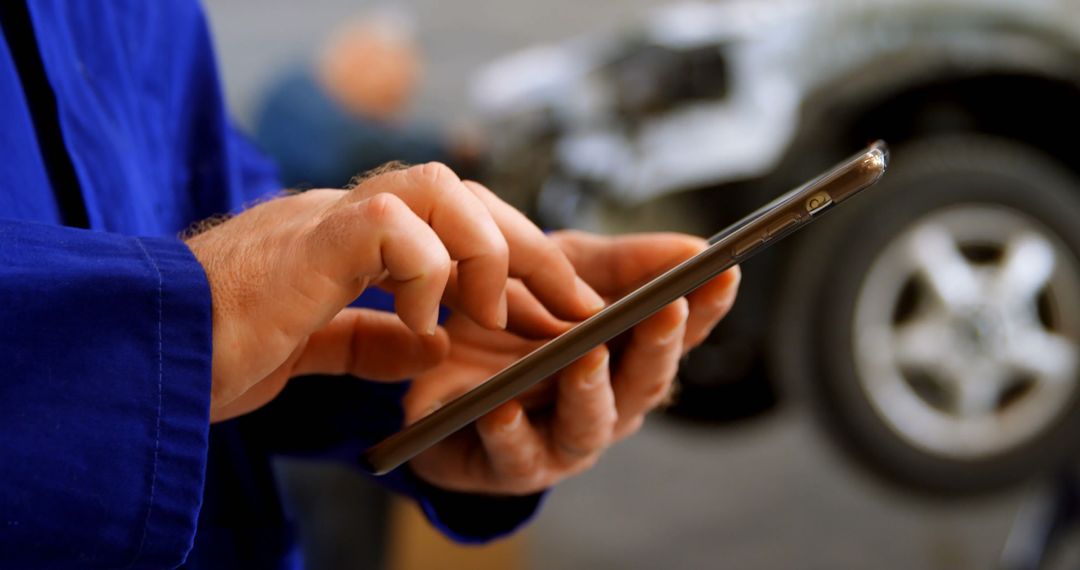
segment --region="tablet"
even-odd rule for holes
[[[548,342],[447,404],[368,449],[361,458],[367,470],[375,474],[385,474],[581,357],[595,347],[610,340],[721,273],[811,222],[819,216],[873,184],[884,174],[889,159],[885,142],[879,141],[815,179],[779,197],[710,238],[705,250],[660,275]]]

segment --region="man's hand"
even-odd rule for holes
[[[413,460],[409,465],[420,477],[436,485],[458,491],[505,494],[525,494],[539,491],[591,466],[606,447],[638,430],[646,414],[668,397],[681,355],[702,342],[733,304],[741,274],[735,267],[636,326],[617,361],[612,362],[608,347],[599,347],[518,399],[512,400]],[[405,399],[406,420],[411,423],[464,392],[540,345],[536,338],[554,336],[572,325],[549,313],[520,283],[510,282],[510,326],[508,332],[479,326],[469,314],[455,313],[445,325],[451,339],[448,359],[416,377]],[[606,299],[615,300],[657,274],[700,251],[706,243],[698,238],[674,234],[645,234],[610,238],[564,231],[551,236],[574,265],[579,275]]]
[[[581,320],[602,307],[602,300],[576,277],[573,267],[559,248],[524,217],[479,185],[464,183],[444,165],[434,163],[373,175],[349,191],[315,190],[266,202],[189,239],[187,243],[206,271],[213,300],[213,373],[210,419],[218,421],[250,412],[276,397],[290,377],[305,374],[350,374],[376,380],[402,379],[417,374],[442,360],[448,351],[447,335],[436,327],[438,307],[443,299],[484,330],[500,330],[507,324],[507,278],[515,277],[560,318]],[[347,307],[368,286],[377,284],[395,292],[397,316]]]

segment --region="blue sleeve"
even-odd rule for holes
[[[0,560],[10,568],[140,567],[159,568],[180,565],[191,546],[203,489],[209,422],[211,331],[210,293],[201,267],[184,244],[177,240],[139,238],[0,219],[0,435]]]
[[[384,476],[384,485],[414,497],[430,523],[446,536],[457,542],[465,544],[483,544],[514,533],[532,519],[541,506],[547,493],[543,492],[520,497],[492,496],[455,492],[442,489],[427,483],[411,473],[407,467],[402,467]]]
[[[245,433],[258,433],[275,453],[335,460],[358,467],[360,455],[367,447],[399,429],[404,419],[400,401],[408,388],[408,383],[384,383],[370,382],[347,376],[312,376],[293,379],[278,398],[260,410],[241,418]],[[512,533],[532,518],[542,504],[544,493],[521,497],[498,497],[447,491],[426,483],[411,473],[407,466],[375,479],[381,485],[415,499],[430,522],[446,536],[461,543],[483,543]]]

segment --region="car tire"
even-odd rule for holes
[[[881,183],[810,230],[793,253],[775,319],[771,352],[786,385],[800,384],[842,449],[872,472],[906,488],[937,494],[969,495],[1001,490],[1055,467],[1080,451],[1080,387],[1076,357],[1080,343],[1080,179],[1039,150],[1022,143],[975,134],[924,139],[893,150],[893,164]],[[1013,275],[1043,275],[1039,269],[1050,272],[1043,285]],[[1035,347],[1040,359],[1024,357],[1022,347]]]

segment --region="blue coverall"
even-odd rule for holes
[[[280,398],[259,412],[210,427],[211,299],[203,269],[175,234],[196,220],[231,210],[279,188],[273,168],[234,130],[225,113],[208,30],[201,8],[193,0],[6,0],[0,4],[0,376],[0,568],[169,567],[297,568],[301,559],[276,493],[269,458],[278,453],[319,455],[353,463],[359,451],[400,425],[402,385],[378,385],[346,377],[311,384],[294,381]],[[415,497],[436,526],[460,541],[480,541],[511,531],[534,513],[541,496],[506,499],[438,491],[401,470],[383,479],[390,486]]]

